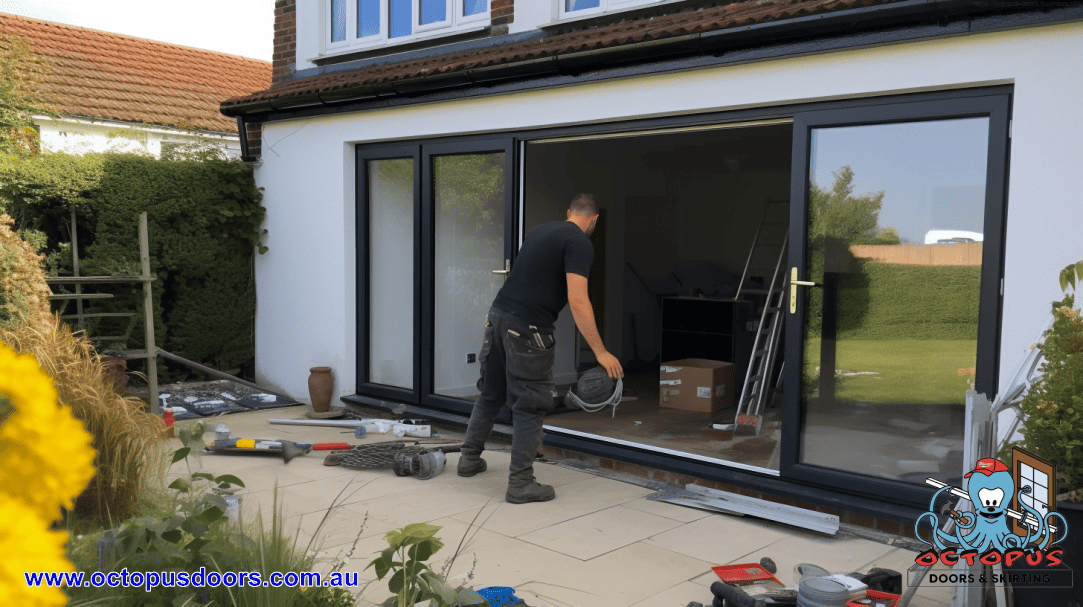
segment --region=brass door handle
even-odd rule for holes
[[[819,284],[811,281],[805,281],[797,280],[798,270],[795,266],[791,268],[790,287],[790,313],[795,315],[797,304],[797,286],[820,286]]]

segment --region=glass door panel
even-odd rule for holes
[[[965,393],[974,388],[985,225],[990,120],[984,117],[810,129],[809,136],[808,217],[803,279],[817,284],[790,288],[806,289],[800,400],[803,415],[798,462],[846,472],[920,484],[928,477],[957,483],[962,471]]]
[[[367,204],[367,252],[368,312],[366,321],[367,333],[367,383],[414,390],[416,346],[414,277],[415,271],[415,158],[366,160]]]
[[[434,262],[433,273],[434,295],[433,382],[434,394],[472,401],[478,396],[477,384],[479,373],[476,354],[480,346],[486,314],[503,282],[504,275],[493,270],[505,270],[506,180],[507,152],[501,152],[432,156],[434,215]]]

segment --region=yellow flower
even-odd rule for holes
[[[35,511],[4,494],[0,494],[0,573],[0,605],[17,605],[23,607],[61,607],[67,603],[67,598],[60,588],[28,587],[23,572],[73,572],[74,568],[66,556],[64,547],[69,535],[65,532],[49,532],[47,521],[39,517]]]
[[[94,451],[90,445],[93,438],[72,415],[69,408],[60,404],[51,378],[42,372],[33,356],[16,354],[10,347],[0,344],[0,495],[20,500],[35,511],[42,520],[50,522],[60,517],[60,507],[71,508],[74,500],[82,491],[94,474]]]

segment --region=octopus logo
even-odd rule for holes
[[[1015,470],[996,458],[981,459],[963,478],[967,480],[966,491],[930,478],[925,481],[938,489],[930,501],[929,510],[918,517],[914,527],[917,538],[932,547],[914,560],[918,565],[931,566],[938,561],[950,566],[962,559],[970,566],[978,562],[987,565],[994,565],[1002,562],[1009,567],[1016,564],[1056,566],[1061,563],[1062,550],[1052,548],[1065,539],[1068,531],[1064,517],[1055,511],[1055,466],[1017,447],[1013,453]],[[948,499],[947,513],[954,521],[954,528],[938,528],[937,503],[942,496]],[[972,507],[961,513],[949,502],[953,496],[970,502]],[[933,530],[931,540],[922,537],[922,522],[928,522]]]

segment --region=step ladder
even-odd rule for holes
[[[767,402],[768,395],[781,387],[781,372],[778,381],[773,390],[770,386],[779,349],[779,339],[782,330],[784,315],[785,292],[788,280],[784,271],[788,241],[788,232],[783,239],[755,336],[752,352],[749,362],[737,409],[734,430],[734,435],[759,435],[763,424],[763,411]]]
[[[768,291],[762,288],[748,288],[747,283],[751,276],[769,277],[776,269],[773,264],[780,248],[784,247],[789,231],[789,200],[767,200],[764,206],[764,212],[754,237],[738,287],[733,299],[740,301],[742,294],[757,295],[767,295]]]

